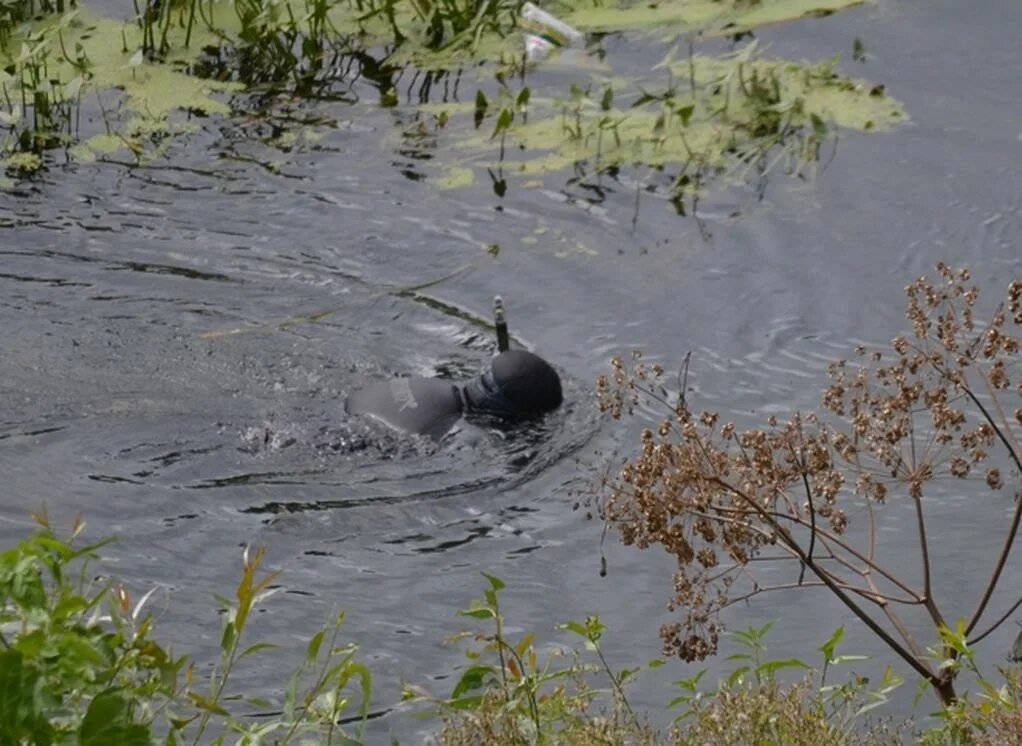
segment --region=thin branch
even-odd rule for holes
[[[999,619],[983,632],[974,638],[968,639],[968,644],[971,645],[978,643],[998,628],[1017,609],[1022,605],[1022,597],[1020,597]]]
[[[809,581],[804,583],[800,582],[781,584],[773,586],[757,586],[755,590],[737,597],[732,597],[728,598],[727,602],[721,606],[722,609],[749,599],[761,593],[779,590],[784,590],[809,587],[826,587],[826,584],[821,581]]]
[[[799,452],[796,457],[799,463],[801,475],[809,506],[809,513],[811,522],[810,533],[810,542],[808,550],[808,556],[813,558],[817,533],[816,524],[816,514],[812,492],[808,479],[804,452],[802,448],[804,440],[801,423],[801,417],[796,413],[800,446]],[[800,568],[799,578],[799,582],[803,581],[805,570],[805,564]],[[792,453],[795,457],[794,449],[792,446]]]
[[[913,669],[933,685],[938,687],[941,683],[925,663],[921,661],[867,613],[840,587],[834,582],[832,578],[809,557],[784,526],[774,520],[750,497],[740,490],[715,477],[714,481],[721,487],[730,491],[744,501],[765,519],[772,524],[786,544],[790,546],[839,600],[893,651]]]
[[[872,579],[870,568],[862,569],[857,567],[846,559],[834,553],[822,536],[820,540],[831,556],[823,559],[831,559],[840,564],[869,582],[872,590],[868,595],[883,600],[884,602],[897,603],[910,606],[924,604],[925,600],[915,595],[910,598],[902,598],[881,592]],[[847,584],[849,588],[856,588],[850,584]]]
[[[876,571],[892,583],[919,601],[924,599],[919,593],[878,564],[864,555],[852,546],[822,528],[817,529],[819,536],[826,539],[863,562],[871,569]],[[792,518],[796,522],[803,526],[808,528],[809,524],[802,519]]]
[[[824,529],[817,526],[816,531],[818,536],[834,544],[863,562],[872,570],[874,570],[912,597],[913,601],[901,601],[905,603],[924,603],[924,598],[919,593],[886,570],[882,566],[871,560],[853,547]],[[762,509],[756,506],[757,512],[776,520],[788,520],[806,528],[810,528],[810,523],[799,517]],[[734,520],[695,511],[688,511],[694,514],[724,522],[734,523]],[[740,515],[744,513],[741,509],[715,505],[713,509],[722,512],[732,512]],[[766,533],[751,526],[742,526],[748,530],[755,530],[763,536],[770,536]],[[845,565],[862,576],[862,571],[857,569],[845,562]],[[831,554],[830,558],[841,561],[839,557],[828,547]],[[776,521],[770,520],[772,526]]]
[[[892,624],[899,632],[915,656],[920,659],[925,661],[925,657],[922,650],[919,646],[914,637],[904,625],[898,615],[886,604],[880,604],[885,615]],[[867,576],[866,579],[872,588],[876,588],[876,585],[872,577]]]
[[[965,631],[966,636],[976,627],[991,597],[1003,571],[1018,531],[1019,525],[1022,518],[1022,494],[1016,501],[1010,525],[994,569],[985,588],[980,600],[967,625]],[[1013,451],[1010,443],[989,413],[970,388],[964,387],[965,392],[987,420],[1008,451],[1018,469],[1022,472],[1022,463],[1018,454]]]
[[[928,544],[921,497],[915,497],[913,500],[915,510],[923,570],[924,596],[927,601],[932,601],[932,593],[930,561],[929,557]]]

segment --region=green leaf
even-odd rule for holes
[[[786,668],[811,668],[806,663],[798,659],[792,658],[788,659],[767,661],[759,665],[755,670],[756,673],[772,673],[775,671]]]
[[[222,651],[227,652],[233,649],[236,641],[236,630],[234,622],[227,622],[224,626],[221,642],[220,644]]]
[[[43,714],[42,687],[39,672],[25,665],[24,658],[20,652],[9,650],[0,653],[0,743],[17,743],[24,741],[45,743],[52,740],[52,729]]]
[[[307,646],[306,657],[307,661],[312,662],[317,658],[325,633],[326,629],[321,629],[312,637]]]
[[[690,121],[695,107],[692,104],[680,107],[676,110],[681,120],[683,127],[687,127]]]
[[[108,690],[93,698],[78,730],[78,746],[107,746],[112,743],[121,746],[147,746],[150,742],[150,733],[147,726],[132,722],[131,706],[118,690]]]
[[[830,661],[832,664],[837,665],[848,662],[852,662],[869,660],[869,656],[861,655],[840,655]]]
[[[613,99],[613,88],[609,86],[605,88],[601,98],[601,102],[600,106],[603,111],[609,111],[612,105]]]
[[[476,92],[475,103],[474,120],[475,128],[478,129],[485,117],[488,106],[488,101],[483,91],[481,89]]]
[[[502,590],[506,587],[505,583],[498,577],[484,572],[481,574],[491,583],[491,587],[494,591],[498,591]]]
[[[587,629],[582,623],[575,621],[569,621],[559,625],[560,628],[568,630],[582,637],[587,637]]]
[[[828,128],[824,121],[815,112],[811,112],[810,117],[813,128],[815,134],[821,137],[827,134]]]
[[[238,655],[237,660],[240,660],[249,655],[265,649],[275,649],[279,647],[278,645],[264,642],[256,643],[248,647]]]
[[[198,707],[203,710],[226,717],[230,717],[230,713],[217,702],[196,692],[188,692],[188,698]]]
[[[681,704],[686,704],[692,701],[694,697],[693,695],[679,695],[679,696],[672,698],[668,703],[666,708],[671,709]]]
[[[298,668],[292,674],[285,694],[284,713],[288,721],[293,720],[295,711],[295,706],[300,675],[302,669]]]
[[[483,700],[482,695],[471,695],[473,696],[463,697],[456,699],[452,699],[445,702],[446,706],[455,709],[474,709],[479,707]]]
[[[495,614],[492,609],[486,608],[475,608],[473,609],[465,609],[458,612],[459,616],[465,616],[478,619],[484,619],[493,618]]]
[[[491,138],[495,137],[508,129],[513,121],[513,113],[511,109],[503,108],[500,112],[493,132]],[[500,587],[504,587],[502,583]]]
[[[680,679],[673,682],[671,684],[689,692],[696,692],[699,681],[701,680],[706,673],[706,669],[703,669],[693,676],[684,679]]]
[[[835,649],[842,639],[844,634],[844,626],[839,626],[833,633],[829,639],[816,649],[825,655],[827,662],[833,662]]]
[[[472,666],[465,670],[460,679],[454,688],[451,695],[451,700],[457,700],[466,692],[482,688],[484,684],[486,677],[493,674],[494,670],[492,666],[486,665],[480,665],[476,666]]]
[[[726,681],[729,689],[741,681],[746,673],[751,669],[747,666],[742,666],[731,672]]]

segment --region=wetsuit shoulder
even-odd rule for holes
[[[462,415],[463,408],[460,390],[452,383],[436,379],[414,377],[416,378],[399,378],[377,383],[350,395],[345,404],[346,411],[353,414],[370,415],[397,429],[438,439],[450,430]]]

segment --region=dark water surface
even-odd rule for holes
[[[340,102],[319,104],[340,125],[314,148],[287,153],[231,141],[238,124],[204,121],[200,132],[152,165],[138,169],[107,163],[59,168],[0,201],[0,324],[5,332],[0,372],[0,541],[7,545],[28,533],[28,512],[44,504],[58,521],[82,511],[94,536],[118,534],[108,566],[140,595],[155,584],[168,590],[161,611],[163,634],[178,647],[212,657],[220,636],[211,593],[231,590],[246,543],[267,544],[269,565],[282,568],[284,592],[269,602],[254,631],[297,646],[339,605],[348,609],[348,636],[362,645],[376,677],[373,738],[418,739],[422,725],[396,708],[400,681],[430,684],[464,660],[444,639],[460,625],[453,612],[480,594],[482,569],[505,578],[511,622],[546,633],[556,622],[598,611],[611,627],[606,646],[622,664],[657,656],[671,569],[665,557],[606,544],[610,577],[598,578],[600,527],[572,510],[571,483],[597,454],[634,447],[636,425],[600,422],[592,401],[592,381],[611,355],[637,348],[672,367],[691,349],[696,403],[754,416],[816,407],[826,363],[861,341],[883,342],[902,328],[902,287],[941,259],[971,266],[978,283],[999,289],[1021,272],[1022,124],[1018,56],[1022,9],[1014,0],[882,2],[878,6],[768,30],[759,36],[773,54],[812,59],[850,50],[860,36],[871,56],[866,66],[843,62],[843,72],[869,77],[904,102],[914,122],[888,135],[842,134],[835,159],[812,183],[774,177],[761,204],[741,189],[705,204],[701,222],[680,218],[654,196],[642,201],[637,229],[632,229],[633,190],[623,183],[596,205],[558,178],[496,198],[488,185],[446,192],[409,177],[416,159],[398,151],[392,125],[408,113]],[[440,446],[381,432],[343,415],[343,396],[364,381],[405,373],[465,378],[485,365],[494,343],[478,324],[499,292],[509,305],[512,331],[564,371],[569,403],[561,413],[518,437],[469,428]],[[1012,507],[1008,494],[962,523],[953,495],[936,507],[933,531],[955,560],[941,565],[953,593],[972,587],[997,547],[990,541]],[[761,598],[730,616],[733,627],[779,617],[771,651],[805,656],[849,615],[826,595]],[[636,690],[635,705],[656,709],[671,695],[659,685],[691,670],[677,663]],[[915,562],[915,550],[897,539],[907,517],[891,507],[886,525],[894,564]],[[280,659],[266,658],[238,682],[252,690],[282,683]],[[608,40],[608,53],[639,70],[650,61],[635,42]],[[987,661],[1000,659],[1015,633],[1012,625],[983,644]],[[282,164],[278,172],[246,161],[216,158],[228,145],[236,153]],[[848,652],[880,652],[852,622]],[[416,298],[400,289],[453,275]],[[1003,583],[1017,589],[1022,575],[1016,562]]]

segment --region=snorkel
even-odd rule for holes
[[[494,297],[494,322],[497,338],[498,352],[504,352],[510,350],[510,344],[508,328],[505,315],[505,310],[501,296],[498,295]]]
[[[489,368],[482,375],[464,385],[463,394],[466,410],[473,412],[490,414],[509,419],[524,419],[556,409],[563,401],[560,379],[553,367],[539,356],[524,350],[511,350],[504,305],[501,298],[497,296],[494,301],[495,327],[499,354],[493,359]]]

